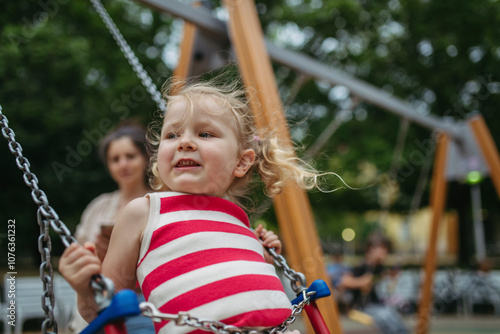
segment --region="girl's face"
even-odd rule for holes
[[[134,186],[145,182],[145,172],[148,161],[129,137],[121,137],[111,142],[107,152],[107,165],[112,178],[117,183],[120,188],[128,186]]]
[[[221,107],[212,98],[204,97],[194,107],[193,114],[189,115],[189,105],[182,99],[172,102],[164,119],[158,153],[158,169],[159,175],[165,185],[172,191],[223,197],[235,177],[243,177],[253,163],[255,156],[254,150],[248,149],[240,152],[234,128],[232,124],[234,117],[227,111],[221,112]],[[209,113],[210,110],[217,110],[217,114]]]

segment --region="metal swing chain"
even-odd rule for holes
[[[291,288],[297,295],[301,293],[307,289],[306,284],[306,279],[304,274],[296,271],[289,267],[285,258],[281,255],[276,253],[274,248],[266,248],[266,249],[273,258],[275,264],[284,271],[284,275],[290,280]]]
[[[8,125],[8,120],[2,112],[2,108],[0,104],[0,116],[1,132],[4,138],[7,139],[9,149],[16,158],[17,167],[23,171],[23,178],[26,185],[31,188],[31,195],[34,202],[38,205],[37,216],[37,220],[40,227],[40,235],[38,239],[38,249],[41,255],[40,276],[43,286],[43,293],[41,299],[42,307],[47,317],[42,324],[42,329],[43,333],[47,333],[50,327],[57,333],[57,324],[54,317],[54,302],[53,281],[54,277],[53,268],[51,262],[51,241],[48,228],[52,227],[58,234],[66,247],[70,244],[75,241],[66,225],[61,221],[53,208],[49,205],[47,197],[43,191],[38,187],[38,180],[35,174],[30,171],[30,164],[26,157],[23,156],[21,145],[16,141],[14,132]]]
[[[165,101],[162,97],[162,95],[136,56],[127,42],[102,4],[100,0],[90,0],[92,4],[108,29],[136,74],[141,81],[143,85],[156,103],[158,108],[162,111],[164,111],[166,106]]]

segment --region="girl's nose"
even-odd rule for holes
[[[178,147],[178,150],[196,150],[196,145],[193,139],[193,135],[189,134],[183,134],[180,139]]]

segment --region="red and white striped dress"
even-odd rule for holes
[[[148,224],[144,232],[137,269],[138,280],[146,299],[154,304],[161,312],[176,314],[180,311],[186,311],[192,316],[219,321],[236,326],[260,328],[276,326],[282,323],[291,313],[291,306],[273,266],[265,262],[263,255],[263,247],[250,229],[247,215],[240,207],[227,200],[217,197],[170,192],[150,193],[150,211]],[[157,334],[206,332],[186,326],[177,326],[172,322],[155,323]]]

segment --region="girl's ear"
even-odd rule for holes
[[[243,177],[251,167],[253,164],[255,160],[255,151],[252,149],[247,149],[245,150],[244,150],[241,156],[239,161],[234,170],[233,173],[236,177]]]

